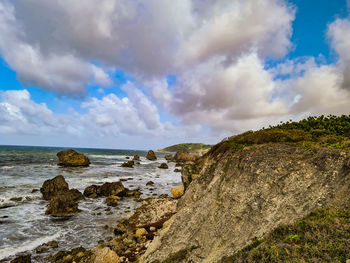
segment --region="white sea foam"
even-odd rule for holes
[[[60,236],[60,233],[57,233],[51,236],[47,236],[41,237],[32,241],[25,242],[22,246],[16,247],[11,247],[5,248],[0,250],[0,260],[17,254],[25,251],[29,251],[34,249],[44,243],[46,243],[56,239]]]
[[[0,166],[0,169],[8,170],[14,168],[14,166]]]
[[[35,194],[31,195],[27,195],[15,196],[0,198],[0,208],[9,207],[18,205],[22,203],[28,202],[33,200],[37,200],[41,198],[41,195],[39,194]]]

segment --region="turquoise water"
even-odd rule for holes
[[[169,163],[169,169],[163,170],[157,167],[164,161],[165,153],[157,153],[158,160],[153,162],[146,159],[144,151],[97,149],[74,149],[90,157],[91,165],[87,167],[66,168],[57,166],[57,160],[56,153],[64,148],[46,147],[0,146],[0,260],[21,252],[34,249],[43,243],[56,239],[60,245],[58,249],[62,249],[82,246],[89,248],[96,246],[98,241],[113,236],[113,227],[119,219],[129,216],[135,208],[142,204],[135,202],[132,198],[122,200],[117,208],[112,208],[110,215],[106,210],[105,198],[87,199],[79,202],[79,208],[83,211],[68,220],[62,220],[45,215],[45,210],[49,202],[42,200],[39,190],[45,180],[50,179],[60,174],[66,178],[70,188],[76,188],[82,191],[91,184],[100,184],[122,180],[125,187],[132,189],[140,189],[144,197],[166,193],[170,194],[170,188],[182,182],[180,174],[173,172],[175,164]],[[123,168],[119,166],[125,161],[127,156],[131,157],[136,154],[141,155],[141,162],[133,168]],[[43,255],[37,255],[33,253],[33,262],[42,262]],[[145,186],[150,179],[154,182],[154,186]]]

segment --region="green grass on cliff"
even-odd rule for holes
[[[251,244],[238,253],[230,257],[223,258],[221,263],[249,263],[253,262],[266,263],[284,263],[288,262],[292,263],[319,262],[345,263],[350,257],[350,210],[346,210],[334,208],[324,209],[316,210],[306,217],[294,224],[281,226],[276,229],[263,240],[256,240]]]
[[[258,131],[249,131],[239,135],[233,136],[212,147],[209,152],[209,154],[223,152],[229,149],[238,150],[250,145],[272,143],[282,143],[298,145],[303,147],[320,146],[334,148],[350,148],[350,115],[335,116],[331,115],[328,116],[310,117],[297,122],[289,121],[272,127],[264,128]]]
[[[158,150],[158,151],[163,152],[176,152],[180,151],[189,152],[204,153],[208,151],[212,146],[213,145],[209,145],[201,143],[186,143],[182,144],[179,144],[167,147],[163,149]]]

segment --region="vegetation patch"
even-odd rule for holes
[[[183,144],[179,144],[167,147],[163,149],[157,150],[160,152],[176,152],[181,151],[195,153],[200,153],[202,154],[207,152],[213,146],[201,143],[185,143]]]
[[[235,255],[228,257],[222,259],[222,263],[228,263],[235,262],[239,263],[258,262],[321,262],[340,262],[345,263],[347,259],[350,259],[350,210],[346,210],[337,208],[331,208],[327,209],[320,209],[313,212],[305,218],[294,224],[281,226],[276,229],[263,240],[255,240],[248,246]]]

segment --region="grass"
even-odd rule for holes
[[[158,150],[158,151],[163,152],[176,152],[180,151],[189,152],[204,153],[208,151],[212,146],[213,145],[209,145],[201,143],[186,143],[182,144],[179,144],[167,147],[163,149]]]
[[[228,257],[222,259],[222,263],[229,263],[233,262],[240,263],[257,262],[261,263],[268,262],[274,263],[291,262],[334,262],[345,263],[347,259],[350,259],[350,210],[335,208],[320,209],[313,212],[303,219],[294,224],[281,226],[276,229],[263,240],[255,240],[248,246],[235,255]]]

